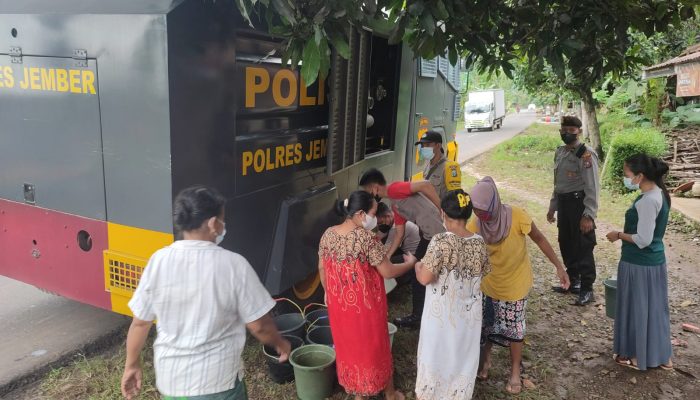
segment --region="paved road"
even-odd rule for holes
[[[459,162],[462,164],[475,157],[491,149],[500,143],[509,139],[521,132],[535,121],[536,117],[534,113],[523,112],[519,114],[509,114],[505,119],[502,128],[493,132],[489,131],[480,131],[474,130],[468,133],[466,129],[459,130],[457,134],[457,141],[459,148]]]
[[[36,372],[45,370],[47,366],[76,352],[100,345],[100,341],[107,341],[115,336],[116,331],[123,331],[130,319],[114,313],[45,293],[32,286],[4,277],[0,275],[0,399],[9,388],[8,383],[27,377]]]

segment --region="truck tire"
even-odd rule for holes
[[[297,283],[293,287],[282,293],[282,297],[289,298],[302,307],[303,307],[311,303],[324,303],[324,291],[320,281],[320,275],[316,272],[311,274],[305,279]],[[291,313],[295,311],[287,311]]]
[[[472,128],[467,128],[467,132],[472,132]]]

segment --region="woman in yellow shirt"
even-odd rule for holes
[[[480,234],[487,245],[492,271],[482,280],[481,287],[483,294],[483,312],[482,339],[485,343],[482,349],[478,378],[482,380],[487,379],[491,361],[491,348],[494,343],[506,347],[510,347],[511,363],[511,375],[505,390],[513,395],[522,391],[521,372],[521,365],[523,342],[526,332],[525,313],[527,297],[533,283],[533,278],[526,240],[527,235],[533,240],[556,268],[562,287],[568,288],[570,283],[564,268],[547,239],[539,230],[525,210],[520,208],[502,204],[495,183],[491,177],[484,177],[470,191],[476,218],[472,218],[467,225],[467,230]]]

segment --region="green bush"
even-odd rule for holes
[[[605,114],[601,114],[598,119],[600,128],[601,140],[601,145],[606,152],[612,140],[616,134],[625,130],[639,126],[639,124],[632,119],[629,114],[620,111],[616,112],[609,112]]]
[[[648,127],[646,128],[634,128],[625,130],[620,132],[613,137],[612,148],[606,159],[606,172],[603,178],[605,183],[613,188],[621,188],[624,162],[629,157],[639,153],[645,153],[650,156],[655,157],[660,157],[667,151],[667,145],[665,137],[663,133],[657,129]]]

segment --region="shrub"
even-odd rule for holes
[[[650,156],[655,157],[660,157],[667,151],[667,145],[665,137],[663,133],[657,129],[648,127],[646,128],[634,128],[625,130],[615,135],[612,144],[612,148],[606,159],[607,166],[605,175],[603,178],[605,183],[614,188],[621,188],[624,162],[629,157],[639,153],[645,153]]]
[[[610,144],[616,134],[625,130],[639,126],[639,124],[632,119],[629,114],[620,111],[616,112],[610,112],[603,114],[598,118],[599,122],[601,138],[601,142],[603,149],[607,151]]]

